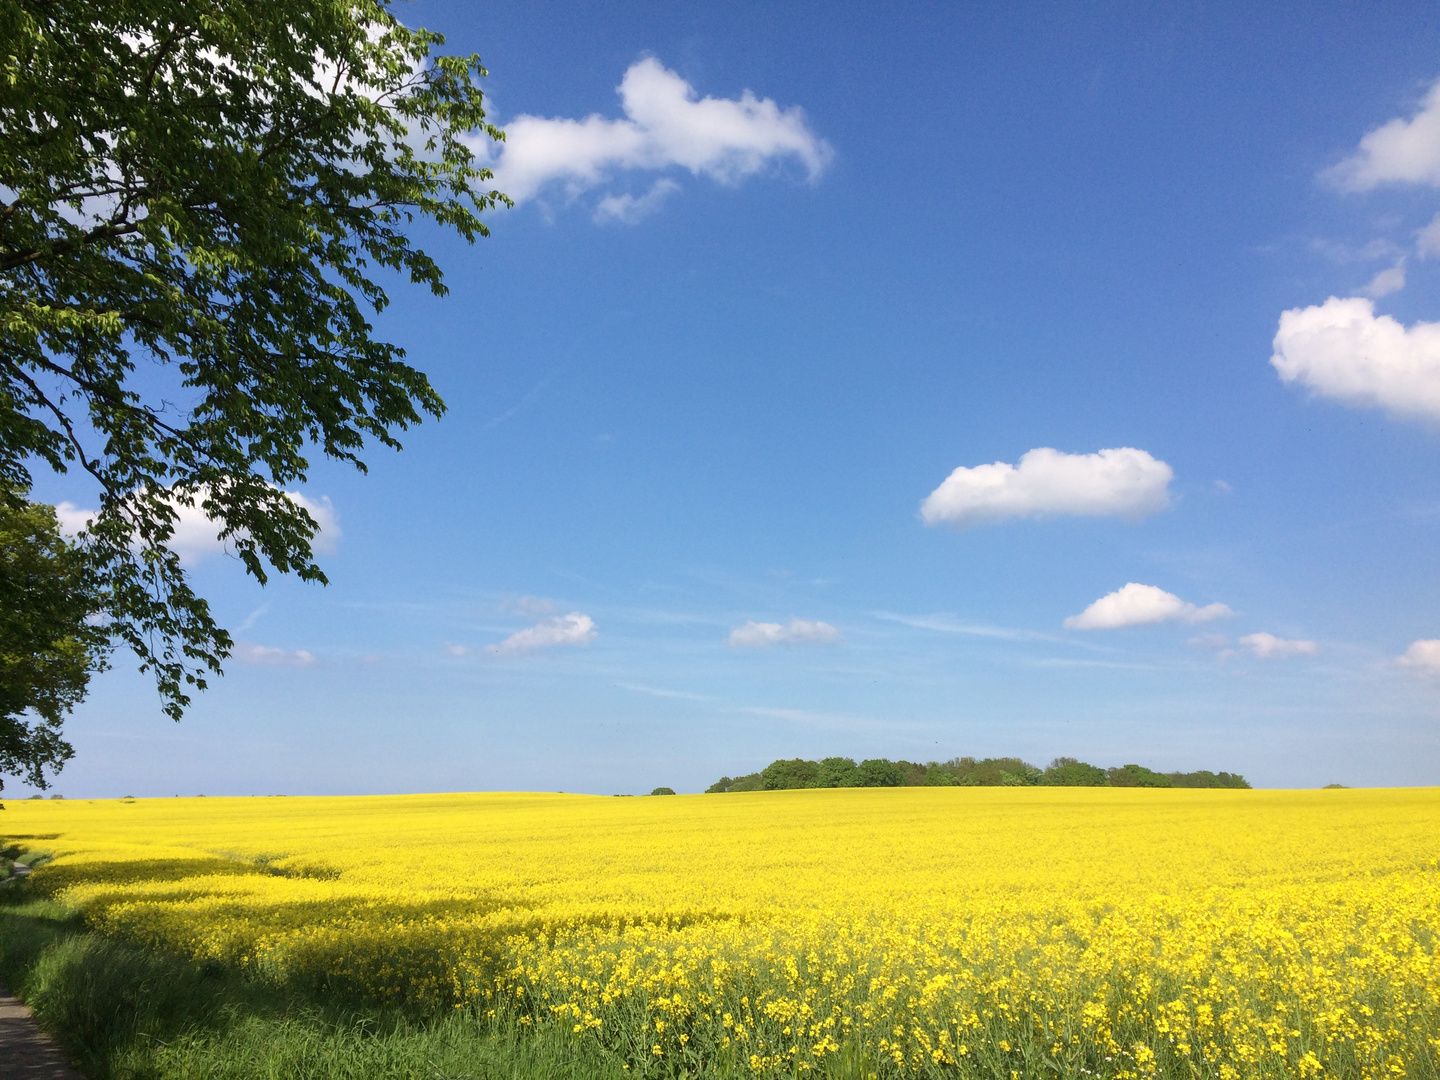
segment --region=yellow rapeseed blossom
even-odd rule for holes
[[[518,794],[383,797],[10,802],[3,824],[13,838],[58,856],[34,878],[96,928],[150,947],[232,965],[262,978],[424,1009],[469,1008],[601,1042],[642,1075],[703,1071],[717,1063],[763,1076],[834,1072],[868,1076],[1304,1078],[1436,1078],[1440,1043],[1440,790],[1280,792],[1122,789],[910,788],[804,791],[640,799]]]

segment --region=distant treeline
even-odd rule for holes
[[[827,757],[817,762],[798,758],[776,760],[761,771],[736,778],[724,777],[706,789],[708,793],[838,787],[955,786],[1092,786],[1178,788],[1226,788],[1249,789],[1251,785],[1239,774],[1209,771],[1158,773],[1134,763],[1105,769],[1066,757],[1057,758],[1043,770],[1017,758],[984,758],[962,757],[943,762],[914,763],[902,760],[871,759],[859,762],[843,757]]]

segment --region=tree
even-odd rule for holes
[[[5,775],[19,775],[36,787],[46,788],[45,770],[58,771],[74,752],[60,736],[64,717],[85,694],[91,672],[106,665],[108,633],[93,620],[102,605],[84,551],[63,540],[52,508],[27,502],[13,492],[0,489],[0,789]]]
[[[1053,786],[1109,786],[1110,778],[1106,770],[1068,757],[1058,757],[1045,769],[1041,783]]]
[[[1173,787],[1192,788],[1221,788],[1250,789],[1251,785],[1239,774],[1233,774],[1223,771],[1217,774],[1207,770],[1200,770],[1192,773],[1174,772],[1165,774],[1169,779]]]
[[[853,759],[845,757],[827,757],[819,760],[819,787],[854,787],[857,781],[856,764]]]
[[[820,768],[815,762],[798,758],[776,760],[762,770],[761,775],[764,790],[784,790],[802,788],[812,788],[820,786]]]
[[[1163,774],[1156,773],[1149,769],[1135,764],[1126,764],[1125,766],[1108,769],[1108,776],[1112,787],[1138,787],[1167,788],[1173,786],[1170,778]]]
[[[34,462],[60,473],[77,466],[95,483],[100,508],[80,537],[109,640],[129,646],[155,677],[165,711],[176,719],[228,655],[231,643],[167,546],[180,508],[198,506],[261,584],[272,570],[324,583],[311,549],[317,523],[284,486],[304,481],[314,452],[366,469],[359,453],[368,441],[399,448],[398,432],[444,410],[444,402],[399,346],[378,339],[369,318],[389,303],[381,272],[445,293],[441,270],[406,234],[418,217],[473,240],[488,233],[478,214],[509,200],[477,186],[490,177],[466,141],[504,138],[484,120],[478,56],[431,56],[444,37],[401,25],[381,0],[0,0],[0,485],[28,493]]]
[[[867,759],[858,764],[856,786],[871,787],[885,787],[902,786],[906,773],[905,767],[887,759]]]

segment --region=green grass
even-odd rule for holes
[[[148,952],[89,931],[58,904],[33,898],[19,882],[10,884],[0,899],[0,978],[27,1003],[86,1075],[101,1080],[418,1080],[615,1080],[637,1075],[593,1045],[577,1046],[560,1030],[532,1032],[513,1023],[483,1022],[469,1012],[430,1018],[317,1000],[241,978],[217,965],[199,965]]]

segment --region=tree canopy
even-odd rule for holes
[[[958,757],[945,762],[920,763],[871,758],[859,763],[845,757],[828,757],[816,762],[798,758],[776,760],[759,772],[737,777],[723,777],[706,790],[710,793],[838,787],[959,786],[1071,786],[1247,788],[1251,785],[1238,774],[1208,771],[1160,773],[1132,764],[1106,770],[1068,757],[1057,758],[1044,770],[1017,758],[988,758]]]
[[[99,604],[85,552],[63,539],[53,510],[0,489],[0,775],[19,775],[35,786],[46,787],[45,769],[58,769],[73,753],[60,735],[64,717],[85,692],[91,672],[105,665],[109,640],[104,628],[93,621]]]
[[[0,484],[21,497],[32,488],[32,467],[86,472],[100,505],[80,539],[108,638],[131,648],[156,678],[166,712],[177,719],[207,674],[219,673],[231,643],[167,546],[182,507],[198,506],[256,580],[276,571],[323,583],[311,546],[318,524],[284,488],[306,480],[314,452],[365,469],[360,453],[368,441],[399,448],[399,433],[445,406],[425,375],[406,363],[404,349],[378,338],[369,319],[389,303],[382,275],[445,293],[441,270],[408,236],[413,223],[425,218],[471,241],[487,232],[479,214],[503,202],[470,142],[504,138],[484,117],[479,56],[432,55],[442,36],[400,24],[383,0],[0,0]]]

